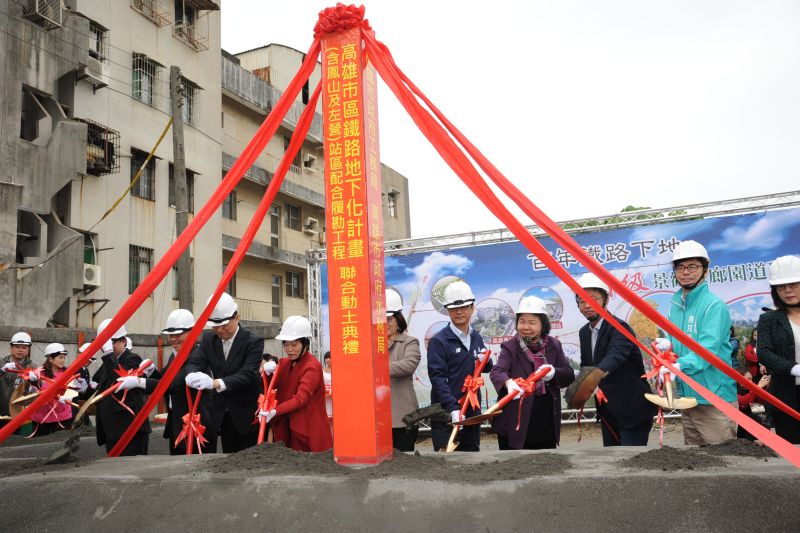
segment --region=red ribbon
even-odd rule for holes
[[[514,216],[492,190],[470,161],[453,140],[454,137],[490,179],[540,227],[579,261],[637,309],[689,349],[702,357],[713,366],[758,395],[800,421],[800,413],[741,377],[738,373],[656,311],[600,265],[573,239],[559,226],[537,207],[471,144],[400,70],[394,62],[387,48],[375,39],[374,33],[365,30],[363,36],[370,59],[382,77],[422,132],[430,141],[446,162],[464,182],[522,243],[571,289],[613,326],[646,352],[651,352],[599,304],[590,298],[583,289]],[[699,394],[747,429],[754,427],[752,433],[794,464],[800,468],[800,451],[740,413],[704,387],[694,387],[695,380],[684,379],[684,373],[671,369]],[[419,100],[425,103],[435,116],[422,107]]]
[[[549,365],[547,368],[543,368],[532,374],[527,378],[517,378],[513,381],[524,391],[521,393],[517,392],[517,396],[521,394],[518,405],[518,418],[515,430],[519,431],[521,423],[521,411],[522,401],[526,398],[531,396],[535,391],[537,383],[550,371]]]
[[[480,388],[484,386],[484,377],[475,377],[470,375],[465,378],[464,386],[462,388],[462,392],[467,393],[458,401],[462,408],[465,403],[471,408],[480,410],[480,404],[477,393]]]
[[[252,166],[281,124],[283,119],[316,66],[320,48],[319,40],[314,40],[300,69],[263,123],[206,204],[195,216],[185,230],[175,241],[119,310],[110,323],[71,364],[66,372],[76,372],[86,364],[89,360],[132,315],[153,292],[170,271],[172,267],[239,182],[246,171]],[[191,333],[181,352],[177,355],[146,404],[109,454],[116,457],[123,451],[162,396],[184,363],[221,295],[252,241],[252,237],[247,238],[251,229],[249,226],[221,281]],[[253,219],[256,227],[253,236],[260,225],[297,151],[301,146],[312,120],[316,102],[310,100],[298,124],[289,147],[265,194],[266,206],[264,215],[259,219],[261,204]],[[31,414],[54,396],[55,391],[46,391],[19,415],[0,428],[0,444],[30,418]],[[57,384],[66,383],[66,378],[59,377]],[[284,161],[286,169],[280,171]]]
[[[279,364],[275,370],[269,381],[269,385],[267,385],[267,377],[266,373],[262,371],[262,382],[264,389],[264,393],[259,395],[258,402],[258,406],[255,412],[256,420],[259,424],[259,432],[257,444],[262,444],[264,440],[267,421],[265,417],[258,415],[262,411],[267,412],[277,408],[277,391],[273,388],[277,382],[277,377],[281,368]]]
[[[206,427],[201,422],[201,416],[196,412],[201,398],[202,390],[198,390],[194,401],[192,401],[190,388],[187,385],[186,390],[188,405],[191,405],[191,410],[182,416],[183,426],[182,430],[176,438],[175,443],[176,448],[185,438],[186,442],[186,455],[191,455],[193,452],[193,444],[197,444],[198,453],[202,455],[202,446],[208,442],[204,435]]]
[[[366,30],[371,30],[369,23],[364,17],[365,11],[364,6],[346,5],[338,2],[335,7],[326,8],[319,13],[319,17],[314,29],[314,38],[319,38],[323,35],[331,33],[335,33],[348,30],[360,26]]]

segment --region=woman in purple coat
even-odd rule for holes
[[[513,339],[502,343],[498,360],[489,375],[500,399],[513,390],[521,391],[514,378],[524,378],[544,367],[550,367],[549,371],[537,385],[532,395],[521,400],[516,400],[507,405],[501,414],[492,419],[492,426],[498,437],[499,448],[503,450],[516,449],[541,449],[556,448],[560,439],[561,407],[560,389],[568,386],[575,378],[574,372],[563,352],[560,341],[549,335],[550,325],[545,302],[533,295],[521,299],[516,316],[516,334]]]

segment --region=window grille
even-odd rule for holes
[[[138,180],[133,186],[131,190],[131,195],[143,198],[149,200],[155,200],[154,195],[155,167],[155,159],[151,158],[147,165],[143,168],[140,176]],[[141,168],[147,158],[148,153],[132,148],[131,151],[130,177],[132,182],[140,168]]]
[[[158,99],[160,96],[160,77],[161,65],[149,58],[144,54],[134,53],[132,65],[132,97],[152,107],[158,107]]]
[[[129,245],[129,292],[131,295],[149,273],[152,267],[153,253],[152,249],[134,245]]]

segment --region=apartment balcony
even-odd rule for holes
[[[291,266],[297,268],[303,269],[307,268],[307,263],[305,255],[278,248],[254,241],[251,245],[246,254],[247,256],[266,261],[269,263],[277,263]],[[222,249],[229,252],[235,252],[241,241],[239,238],[224,234],[222,234]]]
[[[324,197],[323,193],[315,191],[291,181],[289,173],[279,188],[281,193],[309,204],[324,209],[325,205]],[[244,177],[258,184],[266,186],[270,183],[275,173],[258,166],[253,165],[245,172]],[[237,157],[223,152],[222,157],[222,166],[226,171],[230,169],[236,161]],[[294,168],[299,170],[299,166]]]
[[[230,59],[223,54],[222,59],[222,90],[244,105],[264,115],[268,114],[274,107],[282,93],[279,89],[259,78]],[[281,123],[288,129],[294,131],[305,107],[302,103],[294,102]],[[306,137],[308,141],[319,145],[323,143],[322,122],[322,116],[316,112]]]

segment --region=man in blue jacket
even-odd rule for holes
[[[672,297],[669,320],[726,364],[730,365],[731,348],[729,334],[732,323],[727,305],[710,291],[705,279],[708,271],[709,257],[705,248],[694,240],[680,242],[673,252],[673,266],[675,275],[681,289]],[[723,413],[682,381],[678,379],[678,391],[683,397],[695,397],[698,403],[696,407],[682,411],[682,421],[685,444],[716,444],[735,438],[737,425]],[[676,365],[680,370],[737,409],[737,393],[735,381],[715,368],[707,361],[669,336],[668,341],[658,340],[660,350],[668,348],[671,340],[674,353],[678,356]]]
[[[439,403],[445,411],[450,412],[453,424],[461,419],[459,400],[463,394],[462,389],[466,376],[472,375],[478,362],[486,348],[483,339],[470,325],[470,320],[474,311],[475,298],[468,284],[462,281],[455,281],[446,287],[444,294],[444,305],[449,315],[451,322],[430,339],[427,350],[428,373],[431,384],[431,403]],[[479,451],[480,433],[480,425],[464,426],[459,432],[457,451]],[[438,451],[446,447],[452,430],[451,426],[440,422],[431,424],[431,431],[434,450]],[[481,410],[469,408],[465,413],[466,418],[479,414]],[[487,373],[492,369],[491,359],[482,371]],[[480,390],[477,395],[480,401]]]

